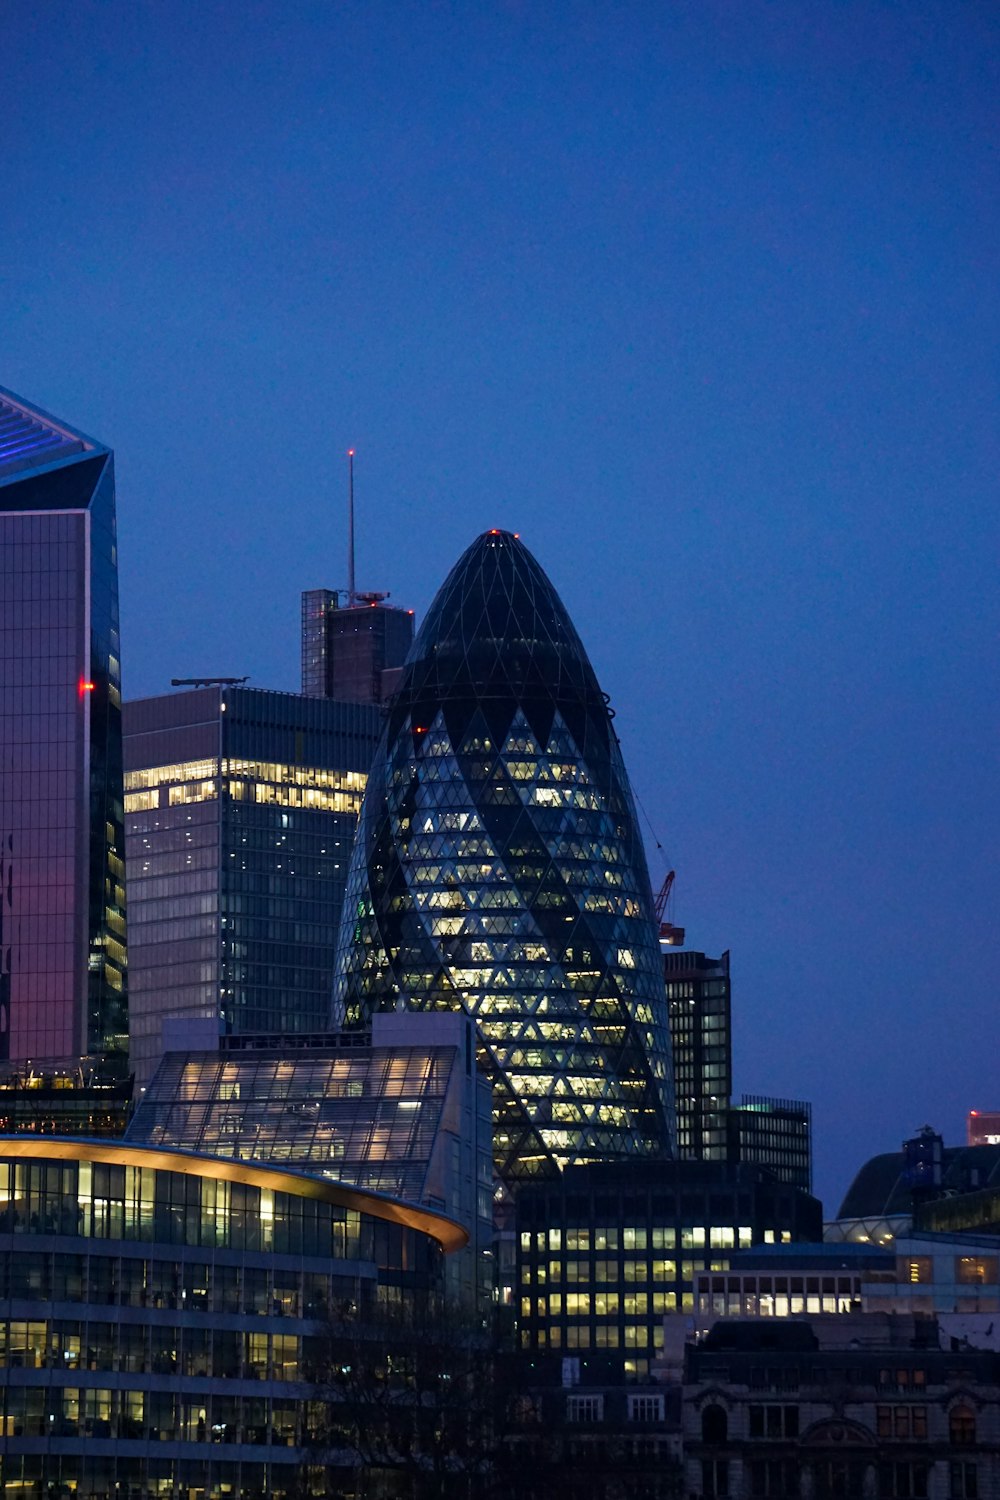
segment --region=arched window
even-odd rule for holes
[[[720,1405],[708,1405],[702,1413],[702,1442],[711,1444],[725,1443],[727,1439],[728,1423],[726,1411]]]
[[[949,1432],[951,1444],[958,1446],[968,1446],[976,1443],[976,1417],[974,1411],[966,1406],[960,1406],[953,1407],[949,1415]]]

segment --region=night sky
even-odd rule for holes
[[[358,582],[422,613],[460,551],[490,525],[519,531],[563,595],[611,701],[634,785],[677,876],[673,914],[695,948],[733,952],[736,1088],[813,1101],[818,1190],[832,1213],[857,1166],[929,1121],[958,1143],[968,1107],[997,1108],[998,553],[998,9],[993,3],[721,3],[447,4],[45,0],[0,11],[3,190],[0,212],[0,382],[116,448],[126,695],[157,693],[175,676],[248,673],[256,685],[297,690],[300,590],[344,586],[345,448],[357,445]],[[650,839],[654,886],[667,868]]]

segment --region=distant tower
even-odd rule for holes
[[[108,1081],[127,1075],[126,948],[120,659],[113,456],[109,449],[0,389],[0,698],[3,713],[0,758],[0,1057],[10,1071],[31,1060],[40,1076],[46,1063],[72,1064],[84,1059]]]
[[[675,1072],[677,1124],[677,1155],[684,1160],[727,1160],[727,1120],[732,1084],[731,999],[729,952],[714,960],[702,953],[665,948],[663,960]]]
[[[302,593],[301,633],[302,693],[306,696],[358,703],[382,703],[392,695],[413,639],[413,612],[384,604],[388,593],[357,591],[355,586],[354,449],[348,450],[348,537],[347,560],[348,586],[342,597],[338,590],[316,589]]]

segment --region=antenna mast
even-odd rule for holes
[[[355,581],[354,501],[354,461],[355,451],[352,447],[348,452],[349,465],[348,480],[348,607],[353,606],[356,600]]]

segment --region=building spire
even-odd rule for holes
[[[348,607],[354,606],[356,600],[355,577],[354,499],[354,461],[355,451],[352,447],[348,452]]]

